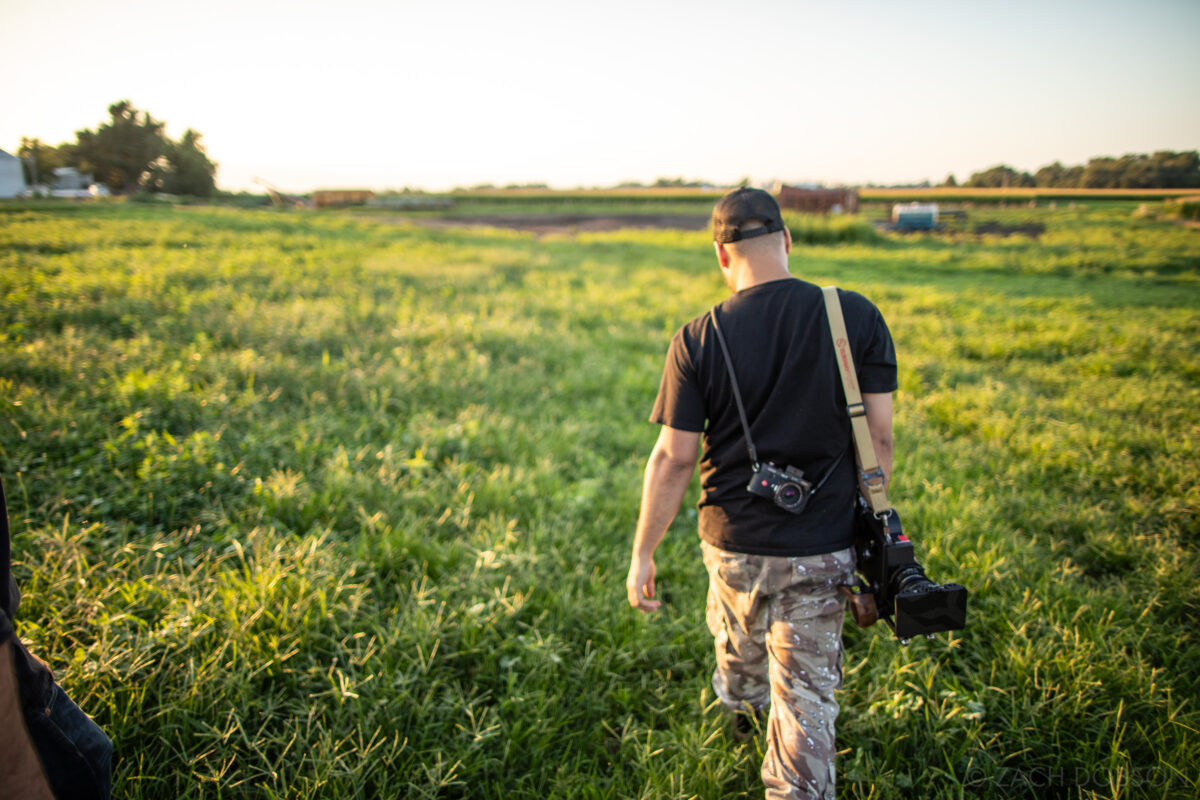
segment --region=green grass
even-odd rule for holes
[[[658,431],[646,421],[670,334],[725,293],[704,233],[630,231],[539,238],[501,230],[425,230],[347,214],[48,204],[0,206],[0,460],[16,532],[16,571],[25,592],[20,633],[115,741],[117,797],[530,797],[650,798],[759,796],[760,746],[729,737],[707,686],[713,661],[703,619],[705,580],[695,536],[695,486],[658,558],[665,611],[646,619],[627,608],[623,585],[645,458]],[[932,577],[970,587],[968,629],[901,648],[885,630],[848,628],[838,784],[843,797],[1194,797],[1200,788],[1200,648],[1196,640],[1200,486],[1200,235],[1172,223],[1137,218],[1125,206],[979,212],[971,218],[1045,222],[1040,240],[951,234],[807,240],[793,251],[793,273],[866,292],[886,314],[900,350],[895,501]]]
[[[645,199],[622,197],[605,198],[585,195],[561,197],[519,197],[465,196],[452,195],[453,204],[450,208],[422,210],[383,207],[363,206],[347,209],[350,213],[376,216],[409,217],[467,218],[484,215],[518,216],[556,214],[618,215],[635,214],[656,214],[694,216],[706,222],[711,213],[713,201],[709,198],[689,199],[677,199],[669,197],[649,197]],[[346,213],[339,209],[328,213]]]
[[[884,240],[872,223],[860,216],[852,215],[826,215],[802,214],[789,211],[784,211],[783,218],[790,231],[794,244],[798,246],[854,243],[871,244],[880,244]]]

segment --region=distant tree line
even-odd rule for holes
[[[177,142],[164,134],[165,123],[136,108],[126,99],[108,107],[110,119],[96,128],[77,131],[75,141],[53,146],[45,144],[34,138],[23,138],[18,153],[25,164],[29,184],[52,183],[55,168],[72,167],[92,175],[97,183],[105,184],[113,194],[129,194],[141,191],[209,197],[215,193],[216,164],[209,159],[201,142],[201,134],[189,128]]]
[[[466,188],[459,186],[454,187],[453,191],[457,192],[464,191],[491,191],[502,190],[506,191],[521,190],[547,190],[549,185],[543,182],[509,183],[502,186],[498,186],[491,182],[485,182],[472,185]],[[412,190],[405,186],[403,193],[408,193]]]
[[[648,184],[636,181],[623,181],[615,185],[619,189],[642,188],[701,188],[711,185],[711,182],[695,179],[685,179],[681,177],[659,177],[652,183]],[[747,178],[742,181],[747,184],[750,179]]]
[[[1086,165],[1065,166],[1057,161],[1042,167],[1032,174],[1001,164],[973,174],[964,185],[968,187],[995,188],[1034,188],[1132,189],[1200,187],[1200,153],[1194,150],[1185,152],[1157,151],[1151,155],[1129,154],[1119,157],[1104,156],[1091,158]],[[957,185],[951,175],[944,185]]]

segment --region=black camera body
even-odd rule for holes
[[[803,471],[791,466],[781,469],[773,463],[756,463],[746,490],[751,493],[772,500],[779,507],[794,514],[800,514],[804,509],[813,491],[812,484],[803,477]]]
[[[880,615],[888,622],[899,639],[906,641],[914,636],[964,628],[966,620],[967,588],[954,583],[936,584],[929,580],[915,556],[913,544],[903,532],[899,514],[892,508],[883,520],[876,518],[864,504],[858,510],[858,532],[856,538],[857,569],[863,580],[856,591],[850,590],[851,610],[857,623],[866,627]]]

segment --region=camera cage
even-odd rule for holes
[[[856,541],[857,569],[861,577],[858,585],[843,587],[856,622],[865,627],[883,617],[903,644],[919,633],[931,636],[937,632],[965,628],[967,591],[959,584],[938,585],[929,580],[916,558],[913,544],[904,533],[899,513],[887,502],[886,477],[875,453],[866,416],[866,409],[854,369],[854,362],[837,287],[822,287],[838,372],[841,378],[865,497],[860,497],[856,515]]]
[[[843,593],[849,597],[852,616],[860,626],[867,627],[882,617],[903,644],[917,635],[931,636],[942,631],[962,629],[966,621],[967,590],[956,583],[937,584],[928,578],[923,567],[916,558],[914,545],[904,532],[899,513],[892,507],[883,515],[875,515],[861,498],[858,512],[858,531],[854,547],[860,580],[857,585],[845,587]]]

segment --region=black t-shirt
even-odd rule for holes
[[[753,554],[794,556],[834,552],[853,543],[853,506],[857,485],[851,430],[821,290],[814,284],[791,278],[756,285],[735,294],[715,308],[729,349],[759,460],[802,469],[806,480],[816,485],[842,456],[833,473],[798,516],[778,507],[770,500],[747,492],[751,465],[727,370],[708,312],[683,326],[672,339],[651,421],[684,431],[703,432],[699,534],[705,541],[723,550]],[[890,332],[877,308],[859,293],[838,290],[861,391],[868,393],[887,393],[896,390],[896,358]]]

